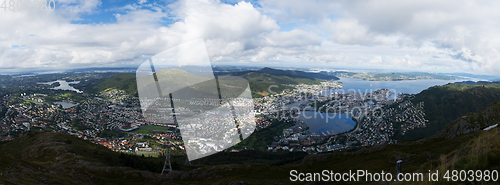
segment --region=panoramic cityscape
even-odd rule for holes
[[[5,1],[0,6],[2,33],[0,37],[0,184],[224,184],[233,185],[268,184],[497,184],[500,170],[500,78],[499,27],[498,22],[500,3],[493,1],[405,1],[379,0],[362,1],[188,0],[162,1],[143,0],[123,1]]]

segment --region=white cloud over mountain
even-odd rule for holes
[[[288,1],[266,0],[226,4],[216,0],[182,0],[167,4],[163,2],[137,1],[118,7],[102,7],[103,3],[97,0],[88,1],[66,0],[56,2],[56,8],[53,12],[29,11],[0,11],[0,26],[0,69],[45,68],[67,68],[97,66],[126,66],[135,65],[155,54],[184,42],[200,38],[204,39],[213,64],[253,64],[258,65],[275,64],[294,66],[311,66],[389,69],[440,72],[454,71],[496,74],[500,67],[500,22],[498,22],[500,1],[472,1],[468,0],[432,1],[421,0],[417,1],[378,0],[366,1],[332,1],[322,0],[308,1],[292,0]],[[74,23],[100,12],[113,12],[115,22]]]

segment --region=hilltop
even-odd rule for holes
[[[272,75],[281,76],[286,76],[292,78],[299,78],[308,79],[315,80],[313,79],[330,80],[339,80],[339,78],[335,77],[337,76],[320,73],[313,73],[296,70],[284,70],[274,69],[267,67],[266,67],[259,70],[249,71],[234,72],[230,72],[229,75],[236,76],[244,76],[249,73],[264,73]],[[225,73],[220,73],[223,74]]]
[[[209,80],[211,80],[210,78],[198,75],[192,74],[183,70],[179,69],[167,69],[161,70],[153,74],[153,77],[159,82],[161,92],[171,92],[178,89],[183,88],[189,85],[196,84]],[[144,76],[137,79],[142,83],[139,83],[140,87],[138,88],[153,89],[156,91],[157,88],[155,82],[148,80],[152,77]],[[197,90],[202,91],[206,90],[201,87],[197,86]]]
[[[136,94],[137,92],[137,88],[136,77],[134,74],[126,73],[119,73],[103,80],[96,85],[92,87],[91,92],[100,92],[111,88],[115,89],[122,90],[130,94]]]

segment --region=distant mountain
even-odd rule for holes
[[[444,75],[449,75],[460,76],[472,78],[482,79],[494,81],[500,79],[500,77],[499,76],[487,75],[477,75],[466,73],[438,73]]]
[[[260,69],[263,67],[257,67],[239,66],[213,66],[212,68],[213,72],[217,73],[226,72],[233,72],[250,71],[255,71]]]
[[[450,75],[439,74],[420,72],[393,72],[387,73],[389,72],[358,72],[334,71],[336,72],[329,71],[331,72],[324,72],[322,73],[333,75],[340,77],[354,78],[366,80],[371,81],[395,81],[410,80],[429,79],[452,80],[458,79],[462,79],[462,77]]]
[[[424,138],[435,134],[448,124],[456,119],[473,112],[478,111],[486,107],[493,102],[500,101],[500,84],[488,82],[479,82],[474,84],[460,83],[455,83],[442,86],[435,86],[427,89],[416,95],[411,101],[415,104],[424,101],[425,118],[430,121],[429,122],[426,127],[413,129],[408,131],[403,135],[396,133],[393,139],[402,140],[412,140]],[[399,128],[397,124],[395,128]]]
[[[475,81],[463,81],[461,82],[455,82],[455,84],[465,84],[472,85],[476,83]]]
[[[311,79],[332,80],[336,80],[340,79],[335,76],[322,73],[313,73],[295,70],[279,70],[266,67],[259,70],[255,71],[231,72],[230,75],[235,76],[244,76],[245,74],[252,73],[264,73],[272,75],[281,76],[286,76],[292,78],[307,78]]]
[[[500,84],[500,82],[496,81],[495,83],[495,81],[491,82],[485,81],[464,81],[460,82],[455,82],[455,84],[460,84],[475,85],[485,85],[496,84]]]
[[[337,77],[344,76],[351,76],[357,73],[352,72],[342,71],[341,71],[321,71],[318,73],[328,75],[332,75]]]
[[[260,70],[259,71],[259,72],[277,75],[288,76],[294,78],[310,78],[326,80],[340,80],[336,76],[318,73],[313,73],[295,70],[291,71],[287,70],[280,70],[269,68],[264,68]]]

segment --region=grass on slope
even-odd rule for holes
[[[14,140],[0,143],[0,182],[15,182],[25,184],[36,184],[40,183],[61,184],[70,184],[123,183],[127,184],[140,183],[146,181],[151,182],[158,179],[153,173],[138,171],[141,170],[149,170],[155,172],[159,172],[163,166],[163,159],[147,158],[114,152],[100,145],[94,144],[79,138],[69,135],[36,131],[30,131],[25,135]]]
[[[165,132],[169,130],[173,130],[169,127],[166,127],[150,125],[146,125],[148,126],[143,126],[139,129],[133,132],[135,133],[148,134],[152,134]]]
[[[455,184],[459,183],[472,184],[498,184],[498,171],[500,171],[500,132],[498,128],[495,128],[487,131],[479,131],[478,137],[473,139],[454,151],[447,154],[443,154],[437,159],[432,162],[435,167],[433,171],[439,170],[439,177],[438,182],[432,182],[432,184]],[[489,171],[489,180],[485,180],[486,171]],[[453,173],[454,169],[458,172],[457,176],[453,178]],[[462,174],[460,178],[460,171],[465,171],[466,175]],[[473,175],[470,177],[469,170],[473,170]],[[444,174],[448,171],[449,172],[448,179]],[[431,182],[423,182],[419,184],[431,184]],[[497,171],[496,176],[491,173],[495,170]],[[425,172],[426,168],[419,171]],[[479,173],[476,171],[478,170],[482,171]],[[494,177],[497,181],[492,180]],[[472,181],[468,181],[472,178]]]

